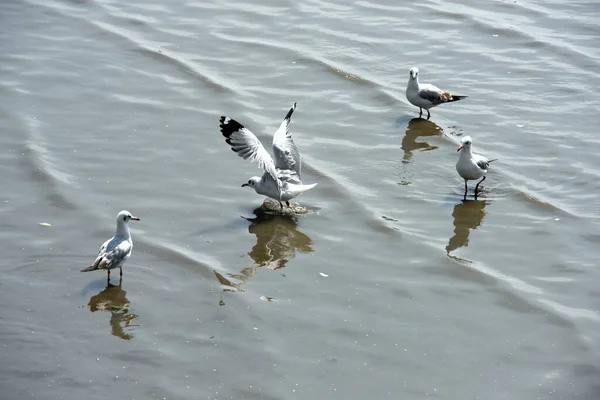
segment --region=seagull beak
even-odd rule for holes
[[[457,153],[458,152],[463,149],[463,146],[461,146],[457,149]]]
[[[245,187],[250,186],[246,183],[245,183],[241,185],[241,187]]]
[[[132,216],[131,219],[132,220],[136,221],[140,221],[141,220],[137,217]]]

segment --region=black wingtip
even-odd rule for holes
[[[221,132],[224,137],[228,138],[235,132],[244,128],[245,127],[238,122],[232,119],[225,116],[221,116],[220,121],[220,126]]]
[[[296,102],[295,102],[289,111],[284,119],[289,121],[290,120],[292,115],[296,108],[297,104]]]

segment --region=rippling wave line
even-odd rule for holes
[[[74,185],[74,177],[53,167],[54,163],[47,149],[43,144],[42,135],[38,133],[40,127],[37,121],[28,116],[22,116],[23,123],[28,128],[29,136],[23,143],[23,148],[22,153],[26,156],[23,161],[32,178],[40,182],[44,185],[48,187],[47,198],[50,202],[59,208],[74,210],[78,208],[76,204],[70,201],[66,196],[61,193],[61,185]]]
[[[68,12],[75,9],[51,5],[46,2],[38,2],[34,0],[25,0],[28,2],[37,6],[41,6],[58,14],[84,22],[89,26],[95,27],[104,33],[108,33],[122,40],[132,46],[133,50],[145,55],[166,63],[177,68],[190,76],[201,81],[219,92],[228,93],[236,93],[236,91],[219,82],[215,79],[208,76],[205,72],[201,72],[191,63],[178,56],[172,52],[166,54],[161,50],[155,50],[153,46],[134,36],[132,32],[121,29],[113,25],[103,22],[94,20]],[[116,16],[116,18],[124,19],[122,17]],[[111,16],[115,17],[112,13]]]
[[[487,266],[480,262],[476,262],[453,256],[447,257],[459,267],[468,269],[476,272],[487,278],[491,278],[496,284],[503,284],[496,289],[505,296],[508,295],[524,303],[529,307],[547,318],[552,318],[562,326],[567,326],[573,329],[576,327],[573,321],[565,317],[565,313],[558,312],[558,307],[543,307],[548,301],[541,298],[532,298],[525,295],[526,294],[536,296],[540,296],[544,294],[543,290],[533,285],[531,285],[515,277],[504,274]],[[461,275],[460,280],[465,279]],[[554,305],[558,303],[551,302]]]
[[[491,25],[491,24],[479,19],[472,13],[458,13],[439,9],[439,4],[434,5],[422,5],[423,8],[426,8],[431,15],[438,15],[447,18],[449,17],[455,20],[459,20],[470,23],[474,27],[491,34],[495,34],[502,33],[503,35],[527,41],[529,46],[534,45],[539,48],[543,48],[554,54],[560,53],[567,58],[577,55],[598,62],[599,60],[592,55],[572,47],[565,43],[558,45],[542,39],[537,38],[531,34],[517,28],[511,25],[509,30],[505,27]],[[590,71],[589,75],[594,75]]]
[[[198,259],[198,256],[192,251],[170,242],[157,242],[145,240],[137,240],[138,243],[141,243],[149,248],[151,254],[155,255],[159,258],[167,261],[171,264],[176,264],[182,266],[192,267],[193,271],[199,271],[201,275],[207,278],[214,279],[213,271],[216,267],[209,264]],[[221,267],[216,260],[211,260],[209,261],[220,268]]]
[[[192,64],[171,52],[167,54],[161,50],[156,50],[151,46],[142,42],[142,41],[133,37],[130,32],[118,28],[113,25],[97,21],[85,21],[92,25],[96,26],[104,31],[122,39],[128,43],[133,45],[133,50],[149,57],[177,68],[190,76],[199,80],[220,92],[229,93],[235,93],[235,91],[218,82],[214,79],[201,72]]]

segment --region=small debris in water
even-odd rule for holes
[[[40,222],[39,225],[42,226],[46,227],[50,227],[53,226],[49,223],[45,222]]]
[[[264,301],[271,302],[275,299],[272,298],[274,297],[262,296],[259,298]]]
[[[324,273],[320,272],[319,274],[324,277],[328,277],[330,276]]]

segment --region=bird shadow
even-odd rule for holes
[[[129,312],[131,308],[130,303],[126,296],[126,291],[122,289],[122,280],[120,280],[119,285],[107,284],[102,291],[95,295],[90,297],[88,304],[84,306],[92,312],[101,311],[109,312],[111,315],[109,321],[109,325],[111,328],[111,334],[124,340],[130,340],[135,336],[131,333],[125,330],[134,326],[132,323],[139,315]]]
[[[417,141],[418,138],[423,137],[441,136],[443,132],[442,128],[433,122],[420,118],[414,118],[408,121],[406,132],[402,139],[401,147],[404,153],[402,163],[409,163],[413,155],[414,151],[427,151],[439,148],[426,142]]]
[[[297,253],[306,253],[313,252],[312,240],[309,236],[297,229],[298,221],[296,216],[276,214],[266,211],[262,206],[253,211],[255,218],[241,217],[250,222],[248,229],[249,233],[256,236],[256,243],[247,254],[254,263],[252,267],[243,268],[240,273],[230,274],[224,274],[214,271],[219,281],[224,287],[224,291],[243,291],[243,287],[249,283],[250,279],[256,275],[261,268],[276,270],[284,268],[290,260],[295,257]]]
[[[490,203],[490,201],[484,200],[464,200],[455,205],[452,213],[454,229],[454,235],[450,237],[446,247],[446,251],[448,255],[459,248],[468,246],[470,233],[482,224],[486,215],[485,207]]]

